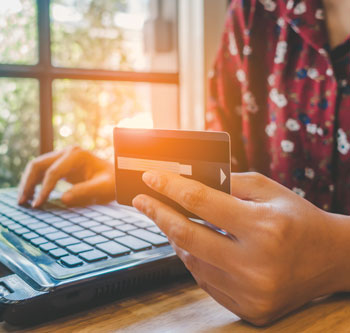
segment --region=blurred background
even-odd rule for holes
[[[214,60],[223,26],[228,0],[10,0],[0,0],[0,188],[17,185],[26,163],[39,154],[70,145],[77,144],[86,149],[95,151],[99,156],[110,159],[113,155],[112,132],[113,126],[203,129],[207,94],[207,77]]]

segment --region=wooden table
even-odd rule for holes
[[[256,328],[242,321],[237,317],[218,304],[192,282],[187,282],[176,285],[169,286],[158,291],[145,293],[137,297],[130,298],[61,319],[29,329],[19,331],[5,324],[0,325],[0,332],[53,332],[57,333],[80,332],[92,333],[105,332],[130,332],[134,333],[143,332],[239,332],[281,332],[285,333],[292,332],[350,332],[350,295],[339,295],[313,302],[302,309],[266,328]]]

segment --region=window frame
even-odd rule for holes
[[[179,72],[170,73],[162,72],[140,72],[91,69],[56,67],[52,65],[51,58],[51,38],[50,15],[50,0],[36,0],[37,12],[38,44],[38,64],[32,65],[0,64],[0,77],[19,78],[30,78],[37,79],[39,83],[39,88],[40,138],[40,153],[42,154],[53,150],[54,146],[53,110],[52,93],[52,87],[54,79],[62,79],[107,81],[132,82],[176,85],[179,89]],[[178,100],[180,91],[177,88]],[[180,110],[176,110],[178,115]]]
[[[213,68],[216,55],[220,46],[226,16],[227,8],[231,0],[179,0],[179,59],[180,66],[179,70],[180,88],[180,127],[186,129],[205,130],[205,112],[209,95],[208,84],[210,73]]]

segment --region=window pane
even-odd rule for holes
[[[35,0],[0,0],[0,63],[13,64],[36,64],[38,59],[37,50],[37,17]]]
[[[39,152],[39,93],[38,82],[33,79],[20,79],[0,78],[0,188],[17,185],[21,174],[27,162]]]
[[[102,158],[111,158],[113,155],[112,130],[114,126],[152,128],[153,126],[173,128],[177,127],[177,87],[170,85],[161,85],[137,83],[129,83],[98,81],[55,80],[53,85],[54,107],[54,114],[53,121],[55,133],[55,147],[60,149],[69,145],[79,145],[86,149],[96,151]]]
[[[53,65],[60,67],[75,67],[92,69],[150,71],[177,71],[176,24],[177,0],[102,0],[98,1],[88,0],[51,0],[51,31]],[[156,22],[151,22],[149,17],[157,17]],[[147,31],[146,38],[144,38],[144,31]],[[161,8],[157,8],[158,4],[162,4]]]

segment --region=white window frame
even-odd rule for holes
[[[228,1],[226,0],[179,0],[179,62],[180,84],[180,128],[187,129],[203,130],[205,126],[205,111],[207,106],[208,92],[208,77],[213,65],[220,43],[224,25]]]

